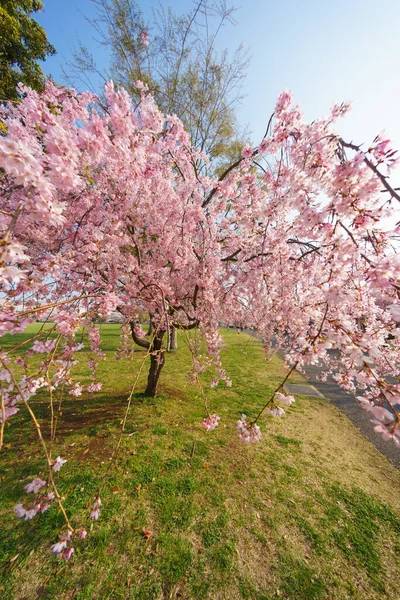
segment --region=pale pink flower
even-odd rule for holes
[[[282,404],[289,406],[293,403],[295,402],[295,398],[292,396],[291,395],[287,396],[279,392],[278,391],[275,395],[275,400],[279,401]]]
[[[242,441],[246,443],[253,442],[258,442],[261,438],[261,430],[257,424],[249,425],[247,422],[247,417],[243,414],[241,419],[238,421],[237,428],[239,432],[239,437]]]
[[[55,345],[55,340],[47,340],[44,342],[39,340],[35,340],[32,347],[32,350],[37,353],[47,353],[54,349]]]
[[[209,416],[202,422],[202,426],[206,429],[210,431],[214,429],[218,426],[218,422],[220,421],[220,417],[216,414],[214,414]]]
[[[382,406],[375,406],[368,412],[370,412],[380,421],[388,421],[388,422],[393,420],[393,414]]]
[[[31,493],[37,493],[41,488],[42,487],[46,485],[46,481],[44,481],[39,478],[35,478],[31,483],[27,484],[24,488],[27,493],[33,492]]]
[[[138,338],[142,338],[145,337],[145,332],[140,324],[136,323],[134,327],[134,333]]]
[[[292,94],[290,91],[284,90],[279,96],[276,105],[275,112],[278,113],[282,112],[284,110],[288,109],[292,101]]]
[[[17,284],[26,277],[25,272],[14,266],[10,266],[2,267],[0,269],[0,283],[7,285],[9,283],[13,283]]]
[[[87,387],[87,391],[90,392],[97,392],[101,390],[102,388],[102,383],[98,382],[99,383],[93,383],[88,386]]]
[[[59,311],[55,317],[55,321],[57,325],[59,332],[64,335],[71,335],[75,334],[79,326],[79,314],[71,314],[64,311]]]
[[[140,39],[142,43],[146,46],[150,45],[149,44],[148,33],[146,31],[142,31],[140,34]]]
[[[77,537],[81,539],[85,539],[87,535],[87,531],[81,528],[78,532],[77,535]]]
[[[5,381],[6,383],[10,383],[11,381],[11,376],[10,372],[6,369],[1,369],[0,372],[0,379],[1,381]]]
[[[95,519],[93,520],[98,520],[98,519],[100,515],[100,507],[102,504],[101,500],[98,496],[95,501],[93,507],[91,514],[90,513],[90,518]]]
[[[336,121],[337,119],[342,117],[346,115],[349,111],[351,107],[350,108],[350,103],[344,103],[338,104],[336,103],[332,105],[330,112],[332,121]]]
[[[22,504],[15,505],[14,509],[18,517],[20,518],[24,517],[25,520],[29,520],[35,517],[38,512],[43,512],[47,509],[45,504],[39,504],[41,503],[30,506],[27,510]]]
[[[91,518],[95,520],[98,520],[100,515],[100,512],[98,508],[94,509],[93,509],[90,515],[90,519]]]
[[[385,424],[377,420],[371,420],[372,423],[375,424],[374,431],[381,434],[384,441],[393,440],[397,447],[400,447],[400,424],[394,419],[390,422]]]
[[[271,407],[273,408],[268,408],[267,407],[266,412],[272,416],[283,416],[285,413],[284,409],[281,409],[283,408],[276,406]]]
[[[52,469],[56,472],[60,471],[61,468],[67,461],[68,460],[61,458],[59,455],[52,464]]]
[[[15,506],[14,509],[18,517],[21,518],[25,516],[26,512],[26,510],[21,503]]]
[[[388,308],[391,313],[393,320],[399,323],[400,323],[400,305],[398,304],[392,304],[388,306]]]
[[[372,401],[368,400],[361,396],[357,396],[357,400],[359,401],[360,407],[364,409],[367,412],[372,412],[375,407]]]
[[[16,262],[20,263],[29,260],[29,256],[25,253],[26,247],[25,247],[17,242],[12,242],[7,244],[5,249],[2,251],[4,252],[3,257],[3,262]]]
[[[74,549],[73,547],[69,547],[62,552],[61,557],[61,558],[65,560],[69,560],[71,556],[74,551]]]
[[[244,159],[248,159],[252,158],[253,154],[253,150],[251,146],[245,146],[242,150],[241,155]]]
[[[268,151],[270,143],[270,141],[266,138],[264,138],[258,147],[258,153],[260,154],[264,154]]]
[[[62,552],[67,548],[67,544],[71,541],[72,537],[72,532],[71,530],[67,530],[66,532],[60,535],[60,541],[53,545],[51,547],[54,553],[58,553]]]
[[[35,517],[37,513],[38,513],[40,509],[40,504],[32,506],[30,508],[25,511],[25,520],[29,520]]]
[[[83,388],[80,384],[78,381],[70,391],[69,394],[74,396],[77,397],[81,396],[82,394]]]
[[[53,552],[58,554],[59,553],[63,551],[66,547],[67,545],[67,541],[65,540],[63,540],[51,546]]]

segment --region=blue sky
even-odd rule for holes
[[[261,137],[279,92],[284,89],[291,89],[307,118],[312,120],[325,114],[334,101],[352,101],[352,112],[340,125],[340,130],[346,139],[356,142],[370,142],[383,128],[400,149],[400,125],[399,112],[400,82],[399,64],[400,58],[400,0],[251,0],[242,0],[236,13],[237,26],[225,29],[220,38],[221,48],[235,49],[242,41],[252,56],[245,88],[245,97],[238,111],[240,123],[249,126],[254,143]],[[101,64],[106,65],[107,53],[93,39],[94,33],[83,16],[92,18],[96,11],[90,0],[44,0],[45,11],[37,17],[58,53],[43,64],[44,72],[53,75],[56,81],[62,81],[61,65],[66,63],[78,38],[86,44]],[[191,0],[165,0],[164,4],[171,5],[176,11],[186,11],[192,4]],[[151,9],[157,4],[156,0],[142,0],[140,4],[151,21]]]

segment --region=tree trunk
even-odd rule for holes
[[[174,351],[178,349],[177,330],[175,327],[171,326],[168,337],[168,350],[170,351]]]
[[[153,332],[153,323],[151,318],[150,318],[148,330],[146,335],[149,336],[151,336]]]
[[[158,390],[158,385],[161,372],[165,362],[164,351],[159,354],[155,355],[151,355],[150,369],[149,370],[146,390],[145,391],[145,396],[156,398]]]
[[[158,388],[158,384],[160,375],[165,362],[165,348],[163,348],[163,340],[166,330],[158,329],[152,340],[148,340],[144,337],[140,338],[135,333],[135,322],[130,322],[131,335],[135,343],[144,348],[150,353],[150,367],[148,375],[147,386],[145,392],[145,396],[156,397]]]
[[[150,367],[148,376],[147,385],[145,392],[145,396],[152,397],[157,397],[158,386],[160,375],[165,362],[165,350],[162,346],[162,343],[165,332],[166,331],[160,330],[155,337],[152,344],[150,358]]]

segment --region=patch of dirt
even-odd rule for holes
[[[107,461],[112,457],[113,447],[108,446],[105,437],[101,437],[97,436],[99,437],[92,438],[83,450],[81,449],[76,453],[75,458],[77,462],[89,461],[94,459],[98,460]]]
[[[164,395],[168,397],[168,398],[172,398],[180,400],[184,402],[188,402],[188,399],[184,392],[181,390],[167,387],[160,383],[159,388],[159,393]]]
[[[113,396],[108,399],[98,398],[100,399],[65,401],[62,406],[62,412],[57,425],[57,437],[63,437],[67,436],[71,433],[99,425],[111,423],[118,424],[124,413],[128,393],[123,392],[117,396]],[[50,435],[49,422],[43,424],[43,433],[46,439]]]

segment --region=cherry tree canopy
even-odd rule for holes
[[[389,141],[378,136],[367,149],[343,141],[333,128],[335,121],[349,110],[346,105],[335,105],[328,117],[306,124],[288,92],[282,93],[258,148],[244,147],[240,157],[216,180],[200,174],[196,165],[208,158],[193,148],[177,116],[162,114],[140,81],[141,102],[134,107],[127,93],[109,83],[105,88],[106,106],[90,93],[79,94],[48,82],[43,94],[21,87],[24,98],[17,106],[2,107],[0,116],[8,131],[0,140],[0,224],[2,236],[0,275],[2,294],[1,334],[21,332],[39,316],[47,315],[55,326],[35,337],[30,352],[45,354],[39,371],[30,371],[29,360],[1,353],[2,425],[23,403],[35,419],[29,400],[40,387],[51,395],[59,386],[72,385],[71,394],[80,395],[83,387],[70,379],[78,346],[74,335],[82,325],[88,329],[92,358],[93,381],[88,391],[100,390],[101,382],[96,381],[96,360],[101,356],[99,334],[92,317],[120,310],[135,341],[149,350],[151,363],[148,390],[154,394],[165,357],[163,339],[170,328],[199,328],[208,348],[206,357],[193,345],[193,379],[205,368],[215,372],[210,385],[231,384],[218,357],[221,343],[217,324],[222,321],[257,330],[268,348],[273,344],[284,350],[290,371],[321,360],[343,388],[357,393],[362,407],[371,412],[377,431],[400,446],[400,386],[389,378],[398,373],[400,342],[399,268],[397,210],[400,197],[388,182],[387,171],[396,161]],[[290,405],[293,399],[281,393],[280,387],[253,422],[239,421],[239,434],[244,441],[256,441],[261,435],[257,419],[266,408],[271,414],[283,414],[282,404]],[[50,472],[61,469],[63,458],[52,458],[43,439],[53,490],[35,503],[34,515],[48,505],[49,493],[61,503]],[[138,307],[151,314],[155,332],[150,340],[134,322]],[[69,559],[71,532],[55,548]],[[209,430],[218,425],[219,416],[208,414],[203,424]],[[98,518],[101,502],[98,496],[91,516]],[[41,480],[27,492],[40,493]],[[27,517],[27,509],[19,505],[19,515]],[[120,346],[124,352],[126,330]]]

